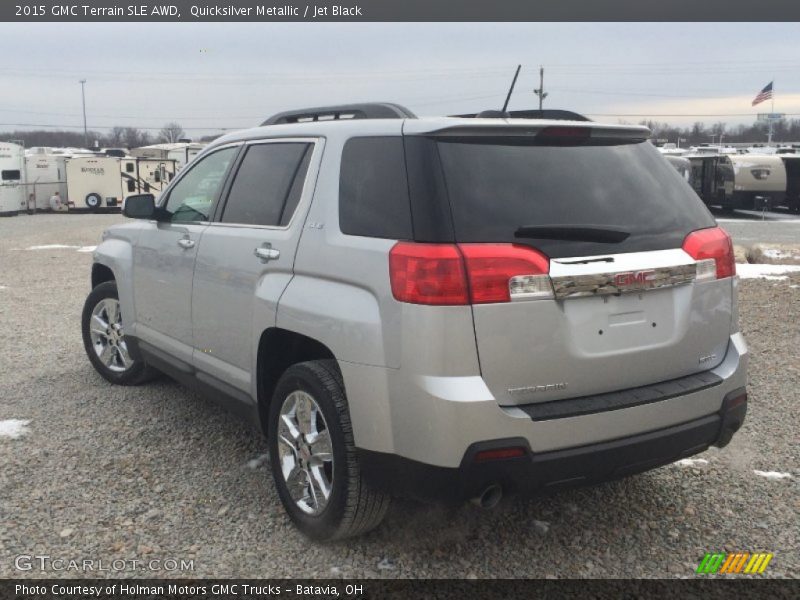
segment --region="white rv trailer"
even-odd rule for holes
[[[0,145],[0,216],[13,216],[26,209],[24,155],[24,149],[21,145],[3,141]]]
[[[143,193],[152,193],[157,197],[175,175],[175,161],[164,159],[157,160],[132,157],[98,156],[84,157],[70,157],[66,163],[67,187],[67,197],[71,208],[94,210],[120,208],[124,199],[132,195]]]
[[[156,159],[170,159],[176,161],[176,168],[179,170],[189,162],[202,151],[206,144],[202,143],[188,142],[180,142],[176,143],[167,143],[151,145],[132,149],[131,154],[138,157]]]
[[[61,154],[28,153],[25,157],[26,187],[26,197],[29,201],[28,208],[38,211],[51,210],[50,199],[57,191],[66,202],[67,196],[66,167],[67,155]]]

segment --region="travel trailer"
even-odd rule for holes
[[[686,155],[684,158],[689,161],[691,173],[689,180],[694,190],[706,205],[717,205],[726,210],[733,210],[734,176],[733,166],[729,155],[724,155],[704,153]]]
[[[800,213],[800,154],[779,154],[780,157],[784,164],[786,172],[786,191],[784,205],[792,211]]]
[[[784,204],[787,188],[787,171],[781,156],[773,154],[741,154],[729,156],[734,172],[734,183],[733,204],[734,208],[752,209],[761,208],[770,208]]]
[[[124,199],[132,194],[151,193],[157,197],[176,174],[175,160],[108,156],[70,157],[66,163],[67,185],[67,195],[71,208],[96,211],[120,208]]]
[[[66,167],[67,156],[63,154],[28,153],[25,157],[26,189],[26,197],[29,209],[40,211],[51,210],[50,199],[57,191],[63,200],[67,198]]]
[[[194,158],[198,154],[202,151],[206,144],[202,143],[184,142],[169,143],[150,145],[132,149],[131,154],[136,157],[156,159],[168,159],[175,160],[177,170],[179,170]]]
[[[0,216],[13,216],[26,209],[25,183],[24,150],[23,145],[7,142],[0,142]]]

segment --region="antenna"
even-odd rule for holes
[[[518,65],[504,104],[502,108],[501,112],[505,113],[506,111],[517,80],[519,73],[521,69],[521,65]]]

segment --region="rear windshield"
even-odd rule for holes
[[[714,226],[714,220],[688,184],[648,142],[545,146],[541,145],[513,145],[508,141],[459,138],[455,141],[439,139],[438,148],[453,216],[456,240],[463,242],[507,242],[533,245],[553,258],[666,249],[680,247],[686,235],[696,229]],[[610,243],[578,240],[544,239],[514,234],[527,227],[580,228],[611,228],[629,233],[627,239]]]

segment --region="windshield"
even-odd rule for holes
[[[553,258],[679,248],[687,234],[693,230],[714,226],[715,222],[700,200],[680,174],[648,142],[553,146],[512,144],[508,141],[460,138],[456,141],[439,139],[438,148],[452,212],[456,239],[462,242],[503,242],[531,244]],[[630,234],[614,242],[578,239],[568,233],[582,228],[619,231]],[[565,231],[562,240],[553,232]],[[538,239],[537,232],[548,232]]]

